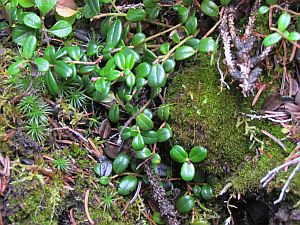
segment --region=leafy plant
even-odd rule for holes
[[[58,157],[53,160],[52,161],[53,164],[58,171],[60,171],[67,172],[69,169],[69,165],[70,167],[69,163],[68,159],[67,159],[63,156],[59,156],[61,157]]]

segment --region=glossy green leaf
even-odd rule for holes
[[[136,8],[137,9],[133,8],[130,8],[127,13],[126,18],[127,21],[134,22],[138,22],[144,20],[146,16],[146,12],[142,9]]]
[[[56,58],[55,47],[53,46],[47,46],[47,47],[44,52],[44,58],[50,62],[52,64],[54,64],[56,60]]]
[[[197,29],[198,24],[198,20],[197,20],[196,16],[192,15],[194,16],[191,16],[188,18],[186,24],[185,22],[185,26],[187,30],[190,35],[192,34],[196,34],[195,33]]]
[[[178,145],[174,145],[170,151],[170,155],[173,160],[177,162],[181,163],[185,162],[188,158],[188,154],[184,149],[184,148]]]
[[[198,185],[194,185],[193,190],[193,192],[194,196],[199,197],[200,197],[201,193],[201,187]]]
[[[167,223],[166,220],[165,218],[164,220],[163,216],[162,218],[160,212],[154,212],[152,216],[153,221],[157,224],[162,225]]]
[[[110,121],[114,123],[118,123],[120,118],[120,114],[119,116],[120,112],[119,105],[117,104],[113,104],[109,110],[109,112],[108,117]]]
[[[130,129],[131,131],[131,129],[127,127],[127,128],[124,129],[122,128],[125,126],[120,126],[119,129],[119,133],[120,131],[121,133],[121,138],[123,141],[128,140],[131,136]],[[122,129],[124,130],[121,132]]]
[[[144,53],[144,61],[149,63],[153,63],[153,61],[157,59],[157,57],[153,51],[149,50],[146,46],[145,44]]]
[[[86,16],[88,14],[87,18],[90,18],[99,14],[100,12],[100,4],[99,0],[85,0],[86,4],[85,8],[85,12],[84,15]]]
[[[164,87],[166,82],[167,77],[163,67],[161,64],[154,64],[156,65],[152,65],[149,73],[147,77],[148,81],[148,85],[151,87]]]
[[[12,33],[12,37],[13,41],[19,45],[23,45],[24,41],[25,41],[26,37],[31,36],[35,36],[35,29],[33,29],[24,25],[17,25],[17,26],[13,28]]]
[[[106,176],[102,176],[102,178],[101,176],[99,180],[100,184],[104,185],[108,185],[110,180],[110,177]]]
[[[136,79],[136,88],[138,89],[146,85],[147,82],[146,79],[138,77]]]
[[[162,128],[157,131],[158,137],[158,142],[164,142],[168,140],[172,135],[172,131],[170,129],[166,128]]]
[[[137,151],[136,154],[136,158],[139,159],[145,159],[150,157],[152,153],[150,149],[148,148],[144,148],[140,151]]]
[[[230,5],[228,4],[232,1],[230,0],[220,0],[220,3],[224,6]]]
[[[156,131],[144,131],[143,133],[142,131],[142,136],[145,144],[147,145],[149,144],[153,144],[157,142],[158,140],[158,135]]]
[[[209,200],[213,199],[214,195],[213,196],[213,191],[210,185],[206,184],[202,186],[201,195],[203,199],[208,201]]]
[[[282,38],[282,36],[278,33],[273,33],[264,38],[263,43],[265,47],[271,46],[275,44],[281,40]]]
[[[110,83],[106,81],[104,77],[100,77],[96,82],[95,84],[95,88],[99,93],[104,95],[104,96],[108,95],[110,88]]]
[[[167,60],[163,62],[163,67],[166,73],[172,72],[175,68],[176,63],[174,59],[172,58],[171,58],[167,59]]]
[[[38,67],[38,71],[41,72],[45,72],[49,70],[50,64],[46,59],[42,58],[35,58],[35,60],[34,58],[35,62]]]
[[[51,71],[52,70],[48,70],[45,75],[44,78],[46,85],[48,90],[52,96],[57,96],[59,92],[59,87],[57,82],[54,76]]]
[[[217,44],[210,36],[209,38],[205,38],[201,40],[200,41],[198,47],[198,51],[200,52],[204,52],[208,53],[209,52],[213,52],[217,51]]]
[[[60,60],[55,63],[54,68],[55,72],[61,76],[61,77],[65,78],[69,78],[73,76],[73,70],[70,65],[69,65],[63,61]]]
[[[188,8],[183,6],[179,4],[176,5],[175,4],[173,8],[175,8],[173,9],[177,11],[179,15],[179,19],[181,23],[185,23],[186,22],[188,18],[189,12]]]
[[[261,6],[258,10],[258,12],[261,16],[262,15],[268,12],[269,11],[269,7],[265,6]]]
[[[151,161],[153,164],[157,164],[156,165],[161,163],[161,158],[159,154],[155,153],[154,153],[152,158]]]
[[[18,3],[24,8],[28,8],[33,7],[35,3],[34,0],[18,0]]]
[[[125,57],[125,68],[130,70],[134,67],[135,63],[135,56],[132,54],[126,54]]]
[[[180,174],[183,180],[187,181],[191,181],[194,177],[195,173],[195,168],[193,164],[194,163],[188,162],[184,162],[182,165],[181,169]]]
[[[120,19],[116,19],[112,24],[108,31],[106,38],[106,43],[107,45],[112,47],[113,48],[117,46],[121,39],[122,31],[123,30],[122,23]]]
[[[114,57],[114,61],[116,65],[119,69],[124,70],[125,68],[125,56],[123,52],[119,52],[115,54]]]
[[[137,151],[138,151],[142,150],[145,146],[145,144],[142,136],[141,135],[141,134],[136,135],[138,136],[133,137],[132,144],[132,148]]]
[[[199,45],[200,40],[197,38],[192,38],[188,40],[185,44],[186,46],[190,46],[191,47],[195,50],[197,50]]]
[[[209,0],[204,0],[201,4],[201,8],[202,12],[208,16],[215,17],[217,17],[219,13],[219,9],[218,7],[213,1]]]
[[[26,59],[30,59],[33,55],[35,51],[37,44],[37,40],[35,36],[27,36],[25,40],[24,41],[22,48],[22,57],[24,57]]]
[[[54,35],[60,38],[63,38],[68,36],[72,31],[72,27],[70,23],[64,20],[61,20],[57,22],[48,30],[49,33]]]
[[[161,105],[160,105],[157,112],[158,116],[161,120],[167,121],[169,118],[170,113],[170,109],[169,105],[165,105],[163,104]]]
[[[27,65],[24,60],[20,60],[18,61],[13,63],[9,66],[7,71],[10,76],[11,74],[11,76],[19,74]]]
[[[181,39],[180,41],[180,37],[178,33],[176,32],[174,32],[171,37],[171,38],[176,44],[180,43]]]
[[[175,58],[177,61],[184,60],[194,55],[195,54],[195,50],[191,47],[187,46],[182,46],[178,48],[177,48],[175,52]]]
[[[281,32],[282,31],[286,30],[290,23],[291,19],[291,15],[285,12],[286,13],[281,14],[278,20],[278,28]]]
[[[189,213],[193,208],[195,204],[195,201],[193,197],[189,195],[185,195],[181,197],[177,200],[175,205],[177,210],[179,211],[177,212],[184,213]]]
[[[42,14],[44,16],[53,9],[57,2],[57,0],[35,0],[35,3],[38,8]]]
[[[68,54],[73,60],[78,61],[80,60],[83,54],[83,53],[80,48],[79,46],[70,46],[66,47],[66,49]]]
[[[287,40],[292,41],[296,41],[300,40],[300,33],[299,33],[295,31],[294,32],[290,32],[288,36],[287,35]]]
[[[123,173],[127,168],[130,162],[130,158],[129,155],[124,152],[120,152],[122,153],[119,153],[117,157],[114,159],[113,166],[113,170],[117,173]]]
[[[108,81],[112,81],[116,80],[121,77],[121,75],[120,71],[116,70],[113,70],[109,71],[106,75]]]
[[[135,73],[138,78],[146,78],[150,72],[151,69],[151,65],[148,63],[146,62],[142,62],[144,63],[140,63],[135,69]]]
[[[167,54],[168,53],[170,48],[170,44],[169,43],[165,43],[159,46],[161,47],[159,49],[162,54]]]
[[[152,120],[148,116],[143,113],[141,113],[137,116],[136,121],[136,122],[140,129],[144,131],[148,131],[152,129],[153,129],[154,125]]]
[[[126,81],[126,85],[130,88],[132,88],[135,84],[135,77],[133,73],[131,72],[126,76],[126,80],[124,81]]]
[[[79,71],[81,72],[79,73],[85,74],[89,73],[93,71],[94,71],[95,67],[96,66],[87,65],[83,65],[85,66],[80,67]]]
[[[120,182],[118,186],[118,193],[123,196],[129,195],[131,193],[135,190],[137,186],[137,182],[138,182],[136,177],[128,175],[128,176],[123,177]]]
[[[143,33],[136,33],[133,38],[131,44],[135,46],[140,44],[143,43],[146,38],[146,35]]]
[[[34,13],[30,12],[29,13],[25,13],[27,14],[23,17],[23,21],[26,26],[36,29],[40,29],[42,26],[42,21],[39,16]]]
[[[196,146],[194,147],[193,147],[189,153],[189,158],[192,162],[197,163],[202,161],[206,158],[207,154],[207,149],[201,146]]]

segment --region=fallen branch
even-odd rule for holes
[[[88,189],[85,194],[84,205],[85,212],[88,219],[89,223],[93,225],[95,224],[93,220],[91,219],[88,208],[88,199],[90,190]]]

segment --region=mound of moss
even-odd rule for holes
[[[174,132],[174,142],[183,146],[188,149],[194,146],[199,145],[206,147],[210,153],[205,161],[205,167],[208,172],[215,174],[222,174],[236,169],[239,164],[243,161],[245,156],[249,151],[247,137],[244,136],[244,130],[236,127],[237,121],[237,117],[243,98],[241,95],[233,93],[227,90],[220,91],[219,85],[220,85],[219,75],[215,65],[211,66],[209,57],[202,55],[199,63],[176,74],[168,90],[167,101],[170,105],[171,110],[172,128]]]

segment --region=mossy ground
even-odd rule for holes
[[[196,145],[200,145],[205,146],[208,150],[208,154],[207,158],[204,162],[199,164],[198,168],[212,174],[219,175],[221,182],[216,189],[221,189],[226,182],[232,182],[234,191],[241,193],[252,191],[260,187],[260,179],[270,170],[283,163],[285,159],[294,148],[294,144],[288,140],[284,142],[288,150],[286,152],[275,142],[260,132],[261,128],[269,132],[279,139],[285,137],[279,126],[267,121],[250,120],[242,117],[239,112],[247,112],[251,107],[252,98],[244,98],[232,86],[230,91],[226,89],[220,92],[220,85],[219,74],[215,65],[210,66],[210,58],[201,54],[199,61],[189,68],[177,73],[170,86],[168,92],[167,102],[171,107],[171,123],[174,133],[173,143],[183,145],[187,150]],[[283,183],[288,177],[288,173],[282,173],[273,183],[272,187],[281,187]],[[257,104],[256,109],[260,107],[264,101],[264,97],[268,95],[270,91],[266,91]],[[268,155],[261,153],[257,155],[256,148],[261,146]],[[296,186],[300,180],[298,175],[291,186]],[[238,120],[246,120],[248,124],[244,123],[237,127]],[[250,134],[254,135],[255,139],[250,140]]]

